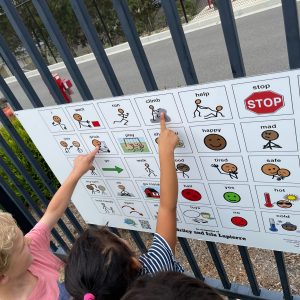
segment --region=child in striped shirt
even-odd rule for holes
[[[102,299],[120,299],[135,279],[139,276],[147,274],[153,274],[163,271],[170,271],[183,272],[184,270],[174,257],[176,241],[176,212],[178,189],[178,183],[174,160],[174,150],[178,141],[177,135],[172,131],[166,128],[165,120],[165,116],[162,112],[161,117],[161,129],[158,141],[159,149],[160,171],[160,204],[158,212],[156,230],[152,244],[148,251],[139,258],[136,257],[132,249],[128,243],[105,228],[91,228],[85,231],[78,239],[75,243],[69,255],[65,271],[65,282],[66,288],[70,294],[76,300],[89,299],[93,300]]]

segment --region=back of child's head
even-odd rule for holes
[[[65,284],[66,288],[74,300],[82,300],[85,294],[90,293],[94,295],[96,300],[108,300],[112,299],[116,300],[121,298],[124,294],[129,286],[137,276],[138,270],[133,267],[132,260],[134,256],[133,252],[125,242],[105,228],[90,228],[81,235],[74,244],[68,256],[65,272]]]
[[[140,278],[136,280],[126,294],[122,298],[122,300],[195,300],[222,300],[221,296],[212,288],[200,280],[185,275],[181,273],[173,272],[161,272],[152,277],[146,276]]]
[[[10,264],[11,253],[17,233],[18,228],[16,222],[12,216],[12,215],[8,213],[1,210],[0,211],[0,275],[5,273],[8,269]]]

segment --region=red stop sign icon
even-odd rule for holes
[[[257,114],[264,114],[273,113],[280,109],[284,106],[284,99],[283,95],[277,93],[272,91],[263,91],[261,92],[255,92],[253,93],[244,100],[246,109],[253,112]]]

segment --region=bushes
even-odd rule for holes
[[[30,177],[33,179],[43,194],[47,199],[50,199],[52,195],[50,194],[40,178],[35,172],[31,165],[27,160],[23,153],[20,150],[14,140],[2,125],[0,128],[0,133],[15,155],[19,161],[25,168]],[[12,118],[11,122],[14,127],[26,145],[29,150],[33,155],[38,163],[44,171],[51,182],[55,187],[59,187],[59,183],[49,167],[32,141],[20,123],[17,118]],[[8,157],[2,148],[0,146],[0,156],[8,167],[14,174],[17,178],[19,183],[26,191],[35,202],[39,204],[39,201],[36,195],[29,186],[25,175],[25,177],[20,173]],[[24,199],[14,183],[9,179],[4,171],[0,168],[0,180],[4,179],[17,196],[23,200],[26,205],[27,203],[25,199]]]

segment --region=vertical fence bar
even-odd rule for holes
[[[97,31],[93,25],[91,19],[85,6],[84,1],[70,0],[70,3],[80,25],[83,30],[91,48],[94,54],[100,68],[113,96],[118,96],[123,95],[123,92],[117,78],[111,65],[101,42],[98,37]]]
[[[32,3],[35,7],[50,36],[61,56],[79,92],[83,99],[84,100],[92,100],[93,97],[79,69],[72,55],[71,54],[67,44],[53,16],[50,11],[46,1],[42,0],[32,0]]]
[[[9,199],[5,198],[1,198],[1,204],[5,209],[5,210],[10,212],[13,216],[24,233],[24,229],[26,229],[26,232],[29,232],[31,228],[35,226],[36,222],[36,221],[33,217],[28,211],[25,206],[21,201],[17,201],[15,200],[15,196],[11,189],[10,188],[6,183],[4,180],[0,180],[0,193],[2,197],[1,189],[5,194],[6,194]],[[51,240],[50,245],[50,247],[53,252],[57,251],[58,248],[55,245]],[[24,219],[25,221],[27,225],[24,224]],[[15,211],[17,208],[18,212]],[[26,228],[23,227],[25,226]]]
[[[250,285],[252,292],[255,296],[259,296],[261,292],[258,284],[256,278],[253,268],[251,260],[248,252],[247,247],[243,246],[238,246],[238,249],[240,253],[243,263],[245,269]]]
[[[46,206],[48,205],[48,202],[39,188],[32,178],[30,176],[24,166],[22,165],[8,145],[2,136],[0,134],[0,145],[6,154],[13,163],[17,170],[25,177],[28,184],[31,188],[36,194],[40,201]],[[67,227],[64,222],[60,219],[58,222],[59,227],[61,228],[70,242],[74,242],[75,240],[74,236],[72,234]]]
[[[240,44],[232,7],[231,0],[223,0],[218,2],[218,8],[219,12],[224,36],[226,45],[231,67],[232,73],[234,78],[242,77],[246,75]]]
[[[11,0],[0,0],[0,4],[5,12],[7,17],[9,20],[16,33],[19,37],[25,47],[31,58],[38,70],[42,78],[46,85],[51,91],[51,93],[56,103],[59,104],[66,103],[59,89],[45,63],[29,33],[22,21],[16,9]]]
[[[20,149],[37,174],[43,181],[49,192],[53,194],[56,192],[56,189],[52,184],[50,180],[29,150],[24,142],[15,129],[11,123],[2,111],[0,109],[0,121],[3,125],[11,137],[13,138],[17,145]],[[71,222],[77,231],[78,232],[82,232],[83,230],[82,226],[79,223],[68,207],[65,212],[65,214]]]
[[[186,39],[180,20],[176,6],[176,0],[162,0],[162,4],[164,11],[168,24],[172,37],[173,41],[177,54],[181,67],[185,80],[188,85],[197,84],[198,80],[189,49],[187,43]]]
[[[14,110],[18,110],[22,109],[22,108],[18,101],[7,84],[6,83],[2,76],[0,74],[0,89],[2,93],[8,102]]]
[[[178,240],[185,254],[193,272],[196,278],[200,279],[200,280],[204,281],[204,277],[199,267],[192,251],[189,245],[187,240],[184,238],[178,237]]]
[[[214,262],[215,266],[217,270],[222,283],[224,288],[226,289],[230,289],[231,288],[231,284],[229,280],[223,264],[217,248],[215,243],[213,242],[206,242],[207,245],[210,253]]]
[[[14,205],[23,215],[26,221],[28,221],[33,227],[36,223],[36,221],[33,217],[28,211],[25,206],[21,201],[17,201],[15,198],[16,196],[8,185],[3,178],[1,178],[0,183],[0,185],[3,190],[8,196],[11,200],[11,201]],[[0,164],[1,162],[1,166],[3,166],[3,162],[1,159]],[[3,201],[3,199],[0,200]],[[5,200],[7,200],[6,198]]]
[[[288,277],[283,254],[281,251],[274,251],[274,254],[277,266],[281,284],[282,286],[284,297],[285,300],[292,300],[293,298],[291,291]]]
[[[143,241],[138,232],[133,230],[129,230],[130,233],[132,238],[133,238],[136,244],[141,252],[142,253],[148,252],[147,251],[147,249]]]
[[[41,37],[42,40],[45,44],[49,51],[55,62],[56,63],[58,62],[56,56],[55,56],[53,51],[48,41],[47,42],[47,38],[43,32],[43,31],[36,20],[35,19],[33,14],[29,6],[27,3],[31,4],[30,1],[28,1],[23,4],[19,4],[22,5],[26,4],[25,5],[26,9],[32,19],[33,22],[36,27],[35,29],[36,29],[38,33]],[[37,36],[37,34],[35,31],[35,36]],[[38,44],[38,46],[40,50],[40,46]]]
[[[27,233],[32,229],[36,222],[36,221],[31,214],[30,215],[28,211],[22,211],[18,205],[17,207],[12,199],[12,192],[10,188],[10,195],[8,194],[8,190],[5,191],[0,181],[0,212],[2,208],[7,212],[13,215],[13,216],[21,230],[25,233]]]
[[[37,205],[31,198],[30,196],[19,182],[15,175],[12,172],[7,166],[4,162],[2,158],[0,156],[0,166],[9,178],[19,190],[20,193],[24,198],[30,205],[38,216],[38,217],[42,217],[43,213]],[[52,233],[53,235],[58,242],[65,251],[69,251],[69,248],[62,238],[60,236],[58,232],[54,229],[53,228]],[[23,210],[23,208],[25,213],[26,209],[21,201],[15,201],[16,205],[18,205],[19,208]],[[10,190],[6,184],[5,186],[5,182],[3,178],[1,181],[1,185],[7,189],[4,189],[8,191]],[[11,199],[15,199],[15,196],[11,195]]]
[[[300,45],[299,26],[297,6],[296,0],[281,0],[284,22],[286,38],[288,54],[290,68],[293,69],[300,68]]]
[[[22,70],[18,63],[16,59],[11,52],[9,48],[4,39],[0,35],[0,54],[9,68],[13,73],[13,74],[17,79],[19,83],[28,97],[33,107],[42,107],[43,105],[38,96],[32,87],[29,81]]]
[[[147,91],[157,90],[158,88],[156,83],[150,66],[142,45],[128,7],[127,0],[112,0],[115,9],[117,13],[123,30],[125,34],[140,73]]]
[[[118,228],[110,227],[109,226],[109,230],[120,237],[121,237],[121,236],[118,230],[116,229]]]

